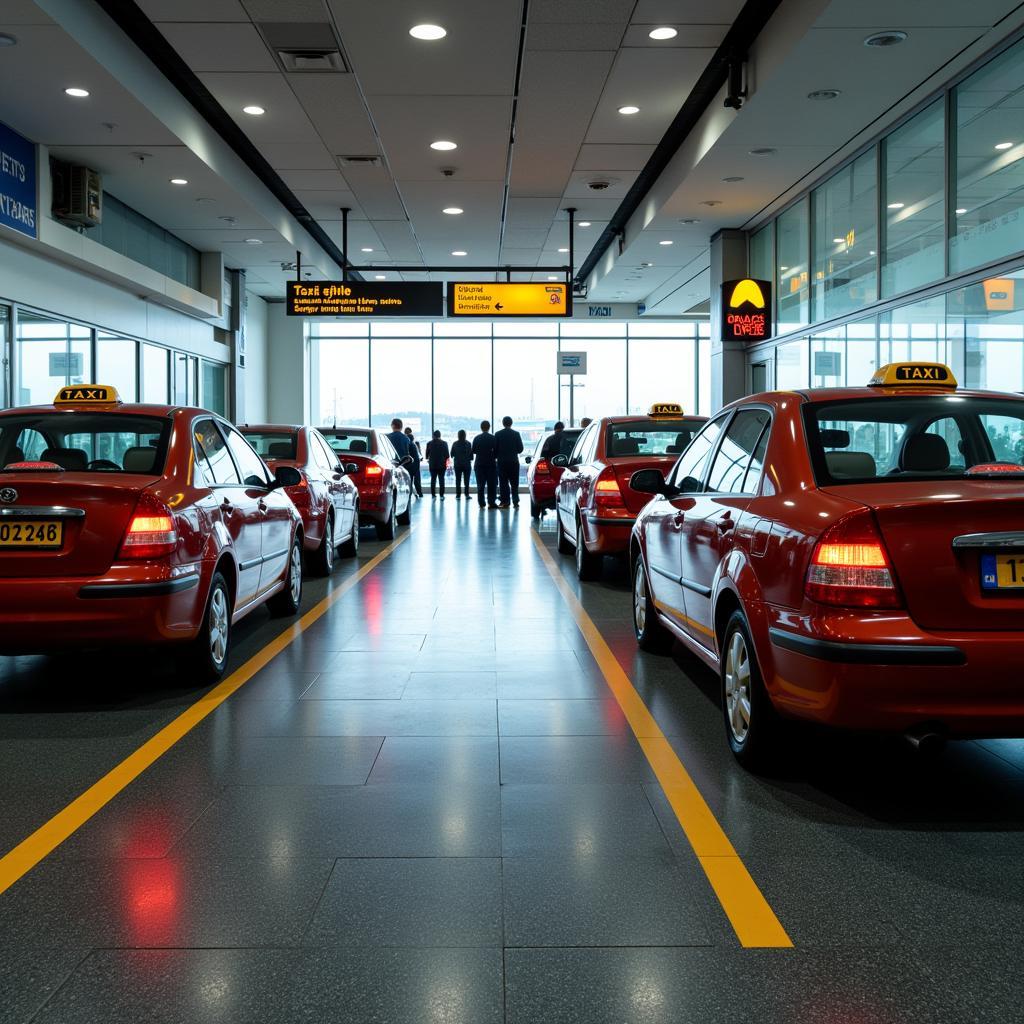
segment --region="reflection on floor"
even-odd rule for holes
[[[796,944],[792,951],[741,950],[571,616],[532,545],[527,515],[426,500],[415,509],[415,534],[237,694],[0,899],[0,1021],[176,1021],[515,1022],[949,1022],[1017,1019],[1024,988],[1020,972],[1024,858],[1024,743],[957,743],[939,763],[924,763],[894,741],[808,736],[775,778],[753,778],[735,767],[725,746],[712,675],[680,651],[672,658],[639,654],[631,636],[626,575],[611,561],[601,582],[579,586],[565,558],[563,568]],[[13,846],[198,697],[167,666],[127,652],[91,671],[83,658],[9,660],[0,667],[0,843]],[[282,628],[261,612],[240,629],[232,662],[241,664]],[[334,583],[310,583],[308,607],[354,568],[340,564]],[[381,549],[366,538],[362,560]],[[553,547],[551,516],[540,529]]]

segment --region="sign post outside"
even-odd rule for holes
[[[558,351],[557,356],[557,373],[561,376],[569,376],[569,411],[570,427],[575,427],[574,412],[574,394],[576,385],[574,379],[576,375],[587,375],[587,351]]]

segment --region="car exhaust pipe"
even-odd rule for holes
[[[925,726],[909,730],[905,733],[905,738],[914,750],[921,756],[935,756],[942,752],[946,744],[946,737],[944,733],[928,726]]]

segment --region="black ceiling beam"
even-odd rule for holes
[[[234,121],[162,34],[133,0],[95,0],[105,12],[237,154],[276,198],[344,272],[346,262],[341,250],[295,195],[238,125]],[[350,276],[354,273],[348,263]]]
[[[730,66],[744,59],[750,47],[781,3],[781,0],[747,0],[718,49],[704,70],[660,142],[622,201],[581,267],[577,279],[581,284],[585,282],[607,250],[624,232],[627,224],[678,150],[729,79]]]

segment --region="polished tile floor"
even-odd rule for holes
[[[427,499],[415,509],[413,535],[235,695],[0,898],[0,1022],[344,1022],[348,1024],[584,1024],[969,1022],[1019,1020],[1024,999],[1024,743],[956,743],[939,763],[923,763],[898,743],[808,735],[776,776],[754,779],[734,766],[721,735],[713,675],[679,650],[673,658],[639,654],[631,637],[628,588],[621,567],[609,561],[603,580],[580,586],[566,558],[559,565],[666,734],[794,942],[793,950],[741,950],[656,780],[534,545],[528,516]],[[127,653],[108,659],[10,659],[0,665],[0,843],[6,852],[200,696],[159,659],[155,665]],[[232,663],[240,666],[283,628],[261,611],[239,628]],[[355,570],[343,562],[332,581],[308,584],[308,608]],[[539,533],[553,551],[550,516]],[[381,548],[366,542],[363,563]]]

